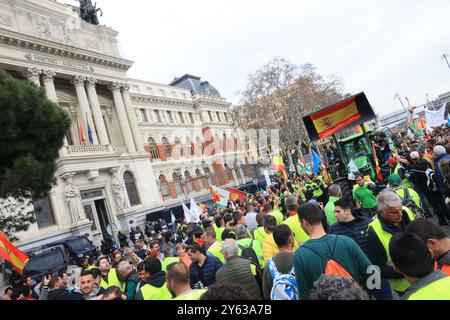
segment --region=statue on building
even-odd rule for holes
[[[118,168],[113,168],[112,170],[111,168],[112,180],[112,188],[117,208],[120,211],[126,209],[128,206],[127,197],[125,193],[125,190]]]
[[[81,197],[79,189],[72,182],[72,178],[74,174],[67,174],[62,178],[66,180],[65,193],[66,199],[68,203],[69,210],[71,214],[73,222],[75,223],[82,220],[86,220],[86,217],[83,206],[81,202]]]
[[[100,11],[100,16],[103,16],[103,13],[101,9],[96,7],[97,3],[96,2],[94,6],[91,0],[79,0],[80,4],[80,18],[89,23],[94,25],[98,25],[99,21],[96,13]]]

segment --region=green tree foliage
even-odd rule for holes
[[[15,79],[4,71],[0,69],[0,198],[4,199],[0,203],[10,208],[9,198],[21,199],[17,210],[0,210],[0,230],[8,234],[14,232],[26,230],[30,222],[33,222],[34,213],[20,209],[28,207],[25,199],[30,199],[40,197],[50,190],[55,181],[56,161],[60,149],[63,145],[63,139],[71,123],[67,113],[46,98],[44,90],[29,81],[23,81]]]

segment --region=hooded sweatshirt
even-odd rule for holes
[[[74,293],[76,295],[80,296],[85,300],[98,300],[98,296],[104,293],[105,290],[101,288],[99,284],[95,283],[94,283],[92,291],[88,294],[86,294],[82,293],[79,287],[76,287]]]

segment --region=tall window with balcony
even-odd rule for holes
[[[52,226],[56,224],[51,202],[49,195],[33,200],[32,204],[34,208],[34,213],[35,213],[37,225],[39,229],[43,229]]]
[[[173,173],[172,176],[173,182],[175,187],[175,191],[176,191],[178,197],[184,194],[181,184],[181,180],[180,182],[179,178],[176,173]]]
[[[134,177],[132,173],[128,171],[124,173],[123,177],[129,200],[131,206],[135,206],[140,204],[141,203],[139,197],[136,186]]]
[[[208,189],[208,184],[207,180],[202,174],[200,170],[201,169],[196,169],[195,173],[197,178],[197,180],[199,183],[200,190],[201,189]]]
[[[171,158],[172,156],[171,148],[168,140],[166,137],[163,137],[162,140],[163,147],[165,154],[167,158]]]
[[[187,191],[188,194],[194,193],[195,191],[193,184],[193,182],[189,171],[185,171],[184,176],[185,176]]]
[[[174,148],[176,157],[178,158],[183,156],[183,147],[179,138],[175,138],[174,141],[175,148],[174,146]]]
[[[153,138],[151,136],[148,140],[150,154],[152,159],[157,160],[155,159],[160,159],[160,158],[156,142],[157,141]]]
[[[160,175],[158,181],[159,179],[159,186],[160,190],[163,200],[166,200],[171,198],[169,187],[166,177],[164,175]]]

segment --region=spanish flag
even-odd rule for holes
[[[361,119],[361,116],[358,111],[357,106],[355,102],[355,97],[351,98],[343,101],[330,107],[315,113],[311,115],[311,118],[319,136],[322,139],[332,134]]]
[[[283,160],[284,159],[280,156],[274,156],[272,166],[273,169],[281,172],[286,182],[288,179]]]
[[[325,138],[351,125],[354,125],[369,121],[376,118],[376,116],[365,95],[363,92],[327,107],[319,111],[303,117],[303,120],[308,133],[309,137],[312,142]]]
[[[3,259],[9,262],[12,266],[16,268],[20,275],[23,275],[23,270],[25,266],[29,259],[29,257],[12,244],[9,241],[1,232],[0,235],[0,259]]]

